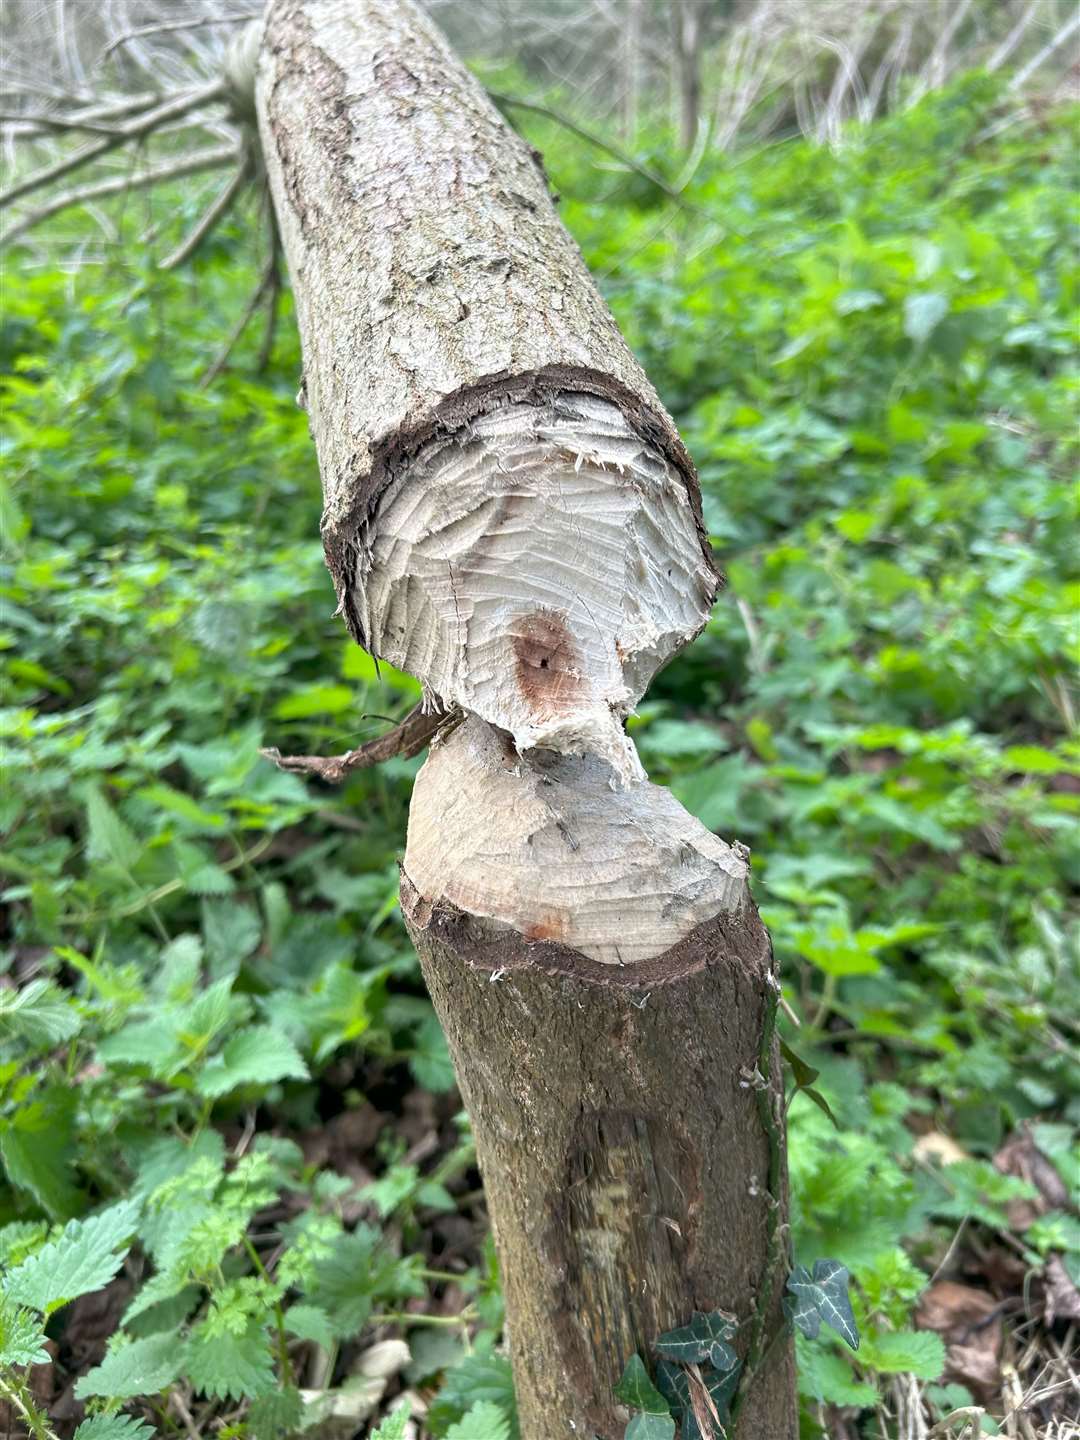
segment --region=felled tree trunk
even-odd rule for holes
[[[739,1433],[749,1440],[791,1440],[795,1429],[790,1345],[765,1346],[779,1328],[785,1194],[772,952],[749,895],[745,852],[714,837],[645,776],[623,724],[657,669],[704,626],[719,583],[702,522],[696,475],[671,421],[625,344],[554,210],[538,160],[506,124],[430,23],[405,0],[275,0],[268,11],[256,96],[265,160],[293,284],[305,358],[302,388],[324,479],[323,544],[345,622],[359,643],[419,677],[430,712],[464,712],[465,721],[436,741],[414,789],[401,900],[471,1113],[502,1269],[524,1440],[618,1440],[627,1421],[611,1390],[635,1350],[651,1364],[655,1339],[700,1311],[729,1310],[741,1326],[733,1345],[748,1362]]]

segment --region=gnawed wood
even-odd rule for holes
[[[423,681],[425,709],[459,705],[467,720],[433,747],[414,790],[401,884],[402,910],[448,1039],[473,1126],[501,1264],[523,1440],[622,1440],[628,1416],[611,1391],[632,1351],[648,1357],[659,1332],[717,1307],[736,1314],[740,1356],[780,1325],[782,1285],[773,1241],[787,1204],[777,1131],[783,1103],[778,1058],[767,1078],[754,1067],[773,1050],[776,988],[770,944],[751,900],[745,850],[719,841],[644,775],[623,723],[658,668],[703,627],[718,585],[694,470],[673,424],[623,340],[556,215],[540,168],[424,15],[407,0],[272,0],[259,67],[256,97],[268,177],[293,283],[304,354],[302,394],[319,454],[324,493],[323,540],[341,611],[354,638]],[[781,1335],[747,1399],[739,1436],[793,1440],[797,1430],[791,1341]]]
[[[627,780],[643,774],[621,724],[661,665],[704,626],[711,606],[716,579],[703,560],[685,480],[651,443],[636,433],[617,405],[581,392],[559,392],[545,405],[510,404],[476,418],[463,432],[430,441],[384,491],[370,517],[360,526],[353,594],[357,620],[372,650],[417,677],[440,703],[458,705],[509,732],[520,750],[535,747],[602,756]]]
[[[537,749],[518,755],[508,736],[473,717],[432,750],[414,785],[404,871],[423,901],[481,919],[487,936],[554,942],[605,966],[626,967],[626,980],[636,979],[636,967],[668,952],[703,922],[747,904],[748,866],[742,852],[721,841],[685,811],[669,790],[643,780],[617,787],[611,764],[595,755],[563,756]],[[491,945],[492,967],[508,963],[502,944]],[[681,967],[670,955],[663,980],[679,978]]]

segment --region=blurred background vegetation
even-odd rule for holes
[[[795,1252],[804,1264],[828,1254],[851,1268],[862,1348],[799,1343],[805,1437],[1076,1436],[1080,1261],[1076,1138],[1080,1120],[1076,687],[1076,110],[1067,102],[1077,25],[1065,3],[778,3],[447,4],[434,12],[544,157],[563,216],[699,464],[710,532],[729,582],[706,632],[661,675],[630,725],[649,770],[715,831],[752,846],[756,894],[779,952],[790,1016],[783,1029],[826,1105],[793,1093],[789,1116]],[[443,1043],[395,904],[413,762],[395,761],[330,790],[274,770],[259,747],[330,754],[373,736],[412,705],[417,687],[346,641],[321,558],[317,463],[295,395],[301,361],[286,289],[269,309],[260,196],[246,195],[182,268],[158,267],[207,206],[206,181],[185,179],[68,209],[5,254],[0,354],[3,375],[0,1054],[0,1383],[12,1433],[120,1440],[146,1435],[361,1436],[406,1392],[423,1436],[495,1440],[515,1432],[499,1297],[475,1163]],[[122,30],[211,12],[194,6],[13,7],[4,69],[17,93],[4,137],[14,178],[64,150],[44,146],[38,121],[60,93],[93,94],[93,57]],[[228,28],[194,27],[137,37],[107,57],[116,86],[213,75]],[[171,156],[193,141],[189,119],[154,143]]]

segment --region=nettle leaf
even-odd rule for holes
[[[407,1425],[411,1415],[411,1405],[406,1401],[388,1417],[384,1419],[371,1436],[371,1440],[404,1440]]]
[[[261,937],[262,923],[256,911],[248,905],[233,901],[204,901],[202,908],[202,925],[208,959],[215,974],[222,969],[234,970],[254,951]]]
[[[27,1259],[9,1276],[6,1294],[18,1303],[36,1308],[47,1315],[77,1297],[103,1288],[118,1273],[136,1229],[140,1207],[135,1201],[127,1200],[83,1221],[70,1221],[60,1237],[48,1243]]]
[[[635,1353],[627,1362],[622,1375],[613,1392],[615,1397],[630,1408],[655,1414],[666,1415],[670,1412],[668,1403],[652,1383],[641,1357]]]
[[[175,1380],[184,1369],[186,1357],[186,1345],[177,1334],[167,1332],[119,1345],[108,1353],[100,1365],[92,1369],[77,1382],[75,1392],[78,1399],[101,1396],[116,1400],[124,1400],[158,1393]]]
[[[720,1310],[708,1313],[696,1312],[689,1324],[661,1335],[655,1345],[657,1352],[665,1358],[687,1364],[708,1363],[721,1373],[727,1373],[738,1365],[738,1356],[726,1341],[734,1336],[736,1328],[731,1318]]]
[[[415,1032],[414,1051],[410,1057],[410,1067],[417,1082],[422,1088],[439,1093],[449,1091],[454,1085],[454,1071],[443,1031],[437,1017],[432,1013],[418,1024]]]
[[[472,1407],[464,1417],[447,1431],[445,1440],[509,1440],[510,1432],[509,1420],[505,1412],[492,1402],[482,1401]]]
[[[48,1351],[44,1348],[45,1336],[40,1316],[15,1304],[8,1294],[0,1294],[0,1368],[17,1367],[48,1363],[51,1358]]]
[[[59,1044],[75,1035],[81,1027],[82,1019],[77,1009],[60,989],[47,980],[39,979],[20,989],[0,989],[0,1035],[13,1035],[36,1046],[49,1047]]]
[[[450,1424],[462,1419],[471,1408],[484,1401],[490,1402],[509,1418],[510,1440],[517,1440],[518,1430],[513,1382],[509,1361],[502,1356],[476,1354],[467,1357],[446,1372],[442,1388],[429,1410],[428,1423],[434,1434],[443,1435]]]
[[[89,786],[86,792],[86,809],[88,832],[88,858],[103,863],[112,862],[128,872],[136,865],[143,851],[143,844],[113,809],[97,786]]]
[[[208,1098],[217,1098],[243,1085],[266,1085],[285,1078],[308,1079],[309,1072],[296,1046],[283,1032],[271,1025],[257,1025],[243,1029],[230,1038],[221,1053],[206,1064],[197,1081],[197,1091]]]
[[[155,1433],[142,1419],[128,1415],[96,1415],[79,1424],[74,1434],[73,1440],[149,1440]]]
[[[812,1273],[802,1266],[796,1266],[788,1278],[787,1288],[793,1298],[784,1304],[790,1319],[808,1338],[816,1338],[823,1321],[838,1333],[853,1351],[859,1349],[859,1336],[848,1292],[849,1276],[847,1268],[835,1260],[824,1259],[816,1261]]]
[[[0,1227],[0,1268],[11,1270],[42,1244],[48,1238],[49,1226],[45,1220],[37,1221],[14,1221]]]
[[[416,1277],[412,1262],[400,1258],[382,1245],[379,1233],[369,1226],[360,1224],[353,1233],[337,1236],[330,1256],[317,1263],[307,1298],[327,1312],[339,1338],[350,1335],[364,1324],[377,1299],[399,1299],[406,1296],[418,1296],[424,1293],[423,1283]]]
[[[215,1328],[212,1332],[204,1326],[197,1327],[189,1339],[187,1358],[187,1373],[195,1389],[209,1396],[222,1399],[256,1398],[273,1388],[275,1380],[269,1337],[264,1325],[259,1320],[251,1320],[240,1335]]]
[[[918,344],[925,343],[949,311],[950,305],[947,297],[937,292],[912,293],[904,299],[904,334]]]
[[[28,1191],[51,1219],[66,1219],[80,1207],[81,1196],[71,1176],[74,1094],[55,1087],[41,1093],[42,1098],[20,1109],[11,1120],[0,1122],[0,1154],[10,1183]]]
[[[865,1337],[860,1361],[880,1374],[914,1374],[917,1378],[930,1381],[938,1379],[944,1370],[946,1358],[945,1346],[940,1335],[929,1331],[881,1331]]]
[[[797,1373],[800,1393],[819,1402],[847,1406],[866,1406],[874,1403],[878,1393],[873,1385],[858,1381],[852,1371],[851,1364],[840,1351],[820,1343],[812,1343],[800,1334],[796,1338],[798,1360]]]
[[[675,1432],[675,1422],[668,1414],[640,1413],[632,1417],[625,1432],[625,1440],[674,1440]]]
[[[300,1429],[305,1405],[299,1390],[291,1385],[269,1391],[252,1402],[247,1414],[247,1424],[251,1434],[257,1440],[285,1440]]]
[[[335,1335],[333,1324],[325,1311],[315,1305],[300,1303],[289,1307],[284,1316],[285,1326],[290,1333],[303,1340],[312,1341],[329,1351],[333,1346]]]

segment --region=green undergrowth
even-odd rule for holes
[[[132,247],[109,245],[74,274],[30,255],[4,294],[3,632],[3,947],[0,963],[0,1385],[35,1434],[111,1440],[195,1432],[276,1440],[337,1414],[399,1434],[395,1396],[406,1387],[428,1400],[426,1433],[455,1440],[507,1440],[515,1434],[499,1297],[467,1126],[456,1110],[448,1058],[397,910],[397,865],[414,762],[396,761],[327,790],[274,770],[259,746],[328,754],[370,737],[412,705],[417,687],[346,643],[321,558],[316,462],[295,397],[300,353],[286,312],[267,372],[252,371],[261,335],[247,335],[221,379],[198,384],[258,274],[241,225],[211,239],[186,274],[155,275]],[[730,582],[705,633],[660,677],[631,726],[646,763],[710,828],[752,846],[756,893],[780,956],[796,1080],[789,1113],[793,1251],[808,1285],[826,1258],[849,1270],[857,1352],[831,1330],[799,1341],[804,1434],[888,1435],[898,1377],[915,1376],[936,1419],[974,1401],[943,1374],[943,1341],[913,1324],[917,1299],[963,1225],[984,1253],[1006,1245],[1034,1285],[1051,1256],[1080,1280],[1080,1237],[1068,1207],[1015,1218],[1029,1185],[991,1164],[1002,1143],[1024,1125],[1063,1177],[1076,1172],[1077,926],[1066,899],[1079,877],[1080,748],[1075,737],[1075,127],[1068,115],[998,127],[1000,88],[974,75],[828,150],[799,141],[700,162],[679,205],[537,117],[529,119],[573,232],[699,464],[709,527]],[[166,225],[197,214],[197,195],[153,200]],[[645,161],[680,178],[658,142]],[[28,1385],[51,1358],[52,1391]]]

